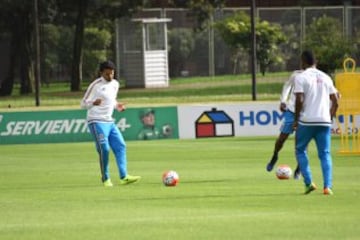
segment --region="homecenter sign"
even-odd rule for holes
[[[178,106],[179,128],[179,137],[182,139],[189,139],[197,137],[197,126],[199,118],[206,112],[208,112],[213,109],[224,112],[233,122],[233,131],[230,135],[239,136],[277,136],[283,120],[283,114],[279,109],[279,102],[242,102],[237,104],[210,104]],[[216,133],[218,128],[220,128],[225,125],[221,122],[212,130]],[[333,134],[337,134],[335,121],[332,128]],[[201,122],[211,124],[211,121],[206,119]],[[214,138],[219,135],[213,134]]]
[[[282,113],[277,110],[267,111],[269,110],[261,110],[257,111],[250,111],[246,112],[242,111],[239,112],[239,122],[240,126],[245,126],[247,123],[252,126],[257,125],[255,124],[262,125],[277,125],[281,123],[283,117]]]

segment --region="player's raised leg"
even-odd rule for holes
[[[277,139],[275,145],[273,154],[270,161],[269,162],[266,167],[267,171],[272,171],[272,170],[278,159],[278,154],[282,148],[289,135],[290,134],[284,133],[280,133],[280,134]]]
[[[278,155],[282,148],[286,140],[288,139],[289,135],[293,133],[293,130],[294,116],[293,112],[287,110],[287,111],[284,112],[284,120],[282,125],[280,129],[280,133],[275,143],[273,155],[266,167],[266,170],[270,172],[272,170],[276,163],[278,159]]]

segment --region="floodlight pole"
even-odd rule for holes
[[[208,61],[209,67],[209,76],[213,77],[215,76],[215,72],[214,65],[215,67],[214,60],[214,31],[213,27],[214,19],[213,13],[211,13],[210,16],[209,20],[208,35],[209,43],[208,47],[209,55],[209,63]]]
[[[252,81],[252,100],[255,101],[256,101],[256,94],[257,96],[256,89],[256,40],[255,23],[256,7],[255,0],[251,0],[251,36],[252,40],[251,49],[251,55],[252,55],[251,59],[251,63]]]
[[[35,43],[35,75],[35,104],[36,106],[40,106],[40,99],[39,95],[40,83],[40,42],[39,25],[38,6],[38,0],[34,0],[33,5],[33,14],[35,38],[34,37]]]

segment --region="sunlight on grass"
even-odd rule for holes
[[[252,85],[250,75],[231,75],[212,77],[195,77],[171,79],[169,88],[151,88],[147,89],[141,88],[121,88],[119,92],[119,99],[130,106],[147,105],[167,105],[197,103],[216,102],[225,102],[252,101]],[[40,105],[37,109],[54,107],[61,108],[66,106],[71,107],[78,108],[84,93],[89,83],[83,83],[82,91],[76,92],[71,92],[69,83],[52,83],[49,85],[43,85],[40,90]],[[256,99],[260,101],[277,100],[281,90],[282,85],[289,73],[282,73],[272,74],[270,73],[264,76],[258,76],[256,90]],[[35,93],[19,96],[19,85],[15,85],[12,96],[8,97],[0,97],[0,109],[3,111],[15,109],[30,108],[35,107]]]
[[[138,184],[124,186],[119,184],[118,173],[114,158],[110,157],[110,172],[115,187],[104,189],[101,183],[96,151],[92,142],[76,143],[8,145],[2,146],[0,163],[3,183],[0,187],[0,231],[2,240],[19,239],[68,239],[174,239],[178,240],[247,239],[257,240],[272,239],[290,239],[294,240],[313,239],[337,240],[342,239],[358,239],[360,232],[358,225],[360,211],[358,175],[360,164],[356,156],[338,156],[334,154],[334,196],[324,196],[320,189],[308,195],[303,195],[303,182],[294,180],[278,180],[273,172],[266,172],[265,166],[272,152],[274,141],[273,137],[253,137],[249,138],[218,138],[182,140],[128,141],[128,170],[143,177]],[[319,186],[322,182],[321,169],[314,144],[308,148],[314,180]],[[294,157],[294,141],[292,137],[282,150],[279,164],[286,163],[293,167],[296,163]],[[164,187],[161,181],[163,170],[174,169],[180,174],[180,181],[177,187]],[[340,139],[334,139],[333,144],[334,151],[340,143]]]

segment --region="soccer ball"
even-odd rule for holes
[[[281,180],[288,179],[291,177],[292,173],[292,172],[291,168],[287,165],[283,164],[284,165],[279,165],[276,171],[276,174],[277,178]]]
[[[162,181],[165,186],[176,186],[178,184],[179,180],[179,176],[176,171],[171,170],[169,171],[167,171],[163,173],[162,177]]]

